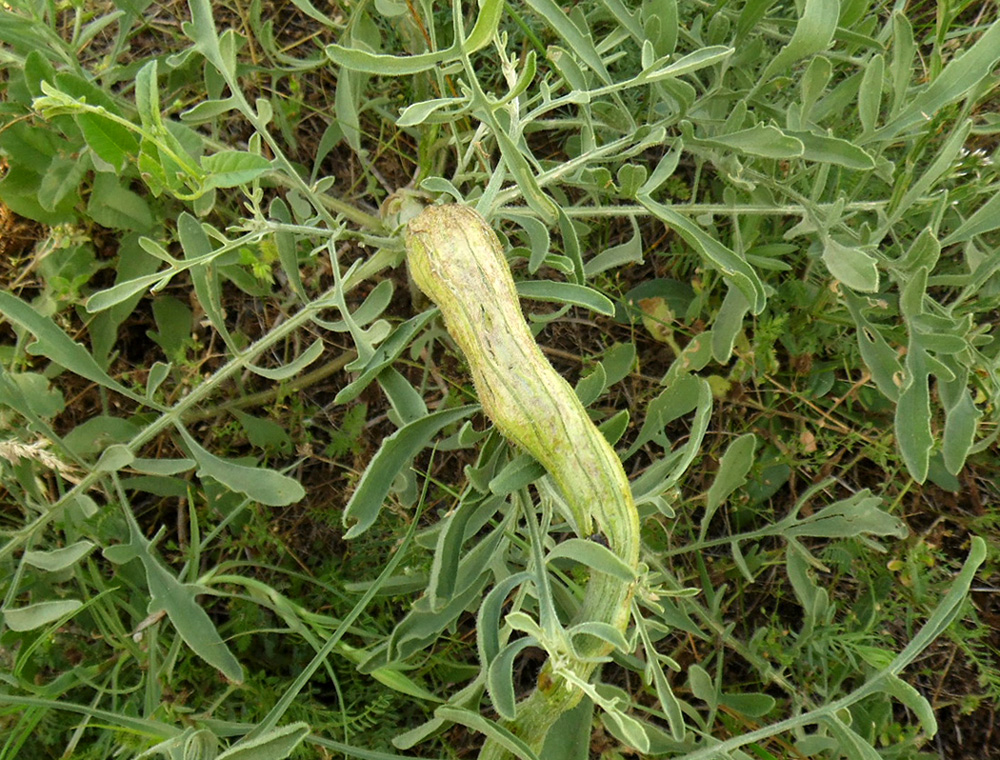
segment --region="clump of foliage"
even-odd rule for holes
[[[435,198],[475,206],[502,238],[538,339],[576,380],[575,392],[623,460],[641,517],[642,552],[630,627],[575,709],[554,727],[538,757],[557,760],[640,755],[692,759],[715,757],[917,758],[939,728],[931,693],[912,664],[946,634],[995,698],[1000,671],[965,599],[996,527],[989,511],[967,520],[910,508],[921,493],[995,494],[978,473],[995,470],[1000,353],[996,95],[1000,24],[990,3],[888,7],[863,0],[797,3],[585,0],[568,11],[549,0],[448,5],[390,0],[321,9],[306,0],[223,9],[201,0],[159,8],[143,0],[69,4],[14,0],[0,7],[0,190],[6,246],[0,293],[0,481],[3,497],[0,757],[390,757],[399,749],[456,756],[475,733],[523,759],[537,754],[507,728],[543,659],[561,654],[537,620],[566,635],[591,574],[609,571],[607,555],[570,540],[572,521],[545,471],[477,415],[467,370],[435,314],[407,285],[399,227]],[[14,247],[25,229],[34,247]]]

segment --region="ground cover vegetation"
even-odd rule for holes
[[[998,171],[1000,24],[994,2],[602,0],[457,3],[390,0],[351,3],[8,0],[0,6],[0,622],[0,758],[353,758],[511,756],[557,760],[641,758],[985,758],[998,747],[992,719],[1000,696],[1000,605],[997,600],[1000,205]],[[535,339],[622,460],[638,512],[641,543],[637,574],[576,523],[552,475],[499,432],[478,405],[469,363],[405,269],[405,224],[434,201],[474,207],[500,239]],[[578,616],[594,578],[624,574],[633,589],[626,632]],[[532,736],[522,706],[553,672],[569,679],[580,700],[542,736]],[[595,675],[572,683],[571,660],[601,651]]]

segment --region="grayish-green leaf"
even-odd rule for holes
[[[296,375],[319,358],[322,354],[324,349],[323,340],[317,339],[304,351],[287,364],[274,368],[264,368],[249,364],[248,369],[257,374],[268,379],[278,381],[287,379]]]
[[[946,106],[962,98],[985,77],[990,74],[991,70],[1000,58],[1000,20],[995,20],[973,46],[951,60],[941,73],[932,81],[928,87],[909,100],[904,108],[883,127],[875,132],[874,139],[889,139],[918,124],[926,122]]]
[[[877,292],[879,285],[879,272],[875,258],[858,246],[851,246],[845,245],[832,238],[826,238],[822,258],[831,274],[836,278],[852,289],[863,292]]]
[[[63,548],[48,550],[31,550],[24,552],[22,559],[26,564],[48,572],[57,572],[65,569],[77,563],[92,550],[95,544],[88,540],[81,540]]]
[[[528,635],[514,641],[503,647],[490,663],[487,672],[487,686],[494,706],[500,716],[506,720],[514,720],[516,716],[516,703],[512,671],[514,659],[518,654],[526,648],[537,644],[536,640]]]
[[[286,506],[302,499],[305,495],[305,490],[299,482],[292,478],[272,470],[248,466],[217,457],[199,445],[187,432],[184,428],[178,427],[180,432],[198,465],[198,478],[211,477],[234,492],[241,493],[253,500],[269,506]]]
[[[573,538],[561,542],[546,555],[545,563],[561,558],[567,558],[584,565],[595,571],[605,573],[624,581],[631,582],[636,578],[632,569],[610,549],[595,541],[578,538]]]
[[[711,334],[713,358],[719,363],[725,365],[729,360],[736,340],[742,328],[745,315],[749,309],[749,304],[741,290],[735,287],[729,287],[720,309],[712,325]]]
[[[569,304],[582,307],[606,316],[614,316],[615,308],[613,302],[598,291],[584,285],[548,280],[538,280],[536,281],[521,281],[517,283],[517,291],[520,296],[534,300]]]
[[[435,434],[448,425],[470,416],[480,408],[476,405],[471,405],[434,412],[401,428],[384,440],[379,450],[368,465],[346,507],[343,516],[343,524],[350,527],[344,537],[352,538],[361,534],[374,523],[395,477],[419,451],[424,448]]]
[[[883,80],[885,73],[885,62],[882,54],[876,54],[867,62],[859,89],[858,107],[859,117],[865,134],[869,134],[873,132],[876,126],[880,111],[883,91]]]
[[[918,483],[923,483],[927,476],[930,458],[930,452],[934,444],[934,439],[931,428],[931,416],[926,355],[923,349],[912,340],[906,359],[906,374],[895,412],[895,429],[898,446],[909,473]]]
[[[42,602],[19,608],[4,608],[3,613],[4,624],[13,631],[21,632],[37,629],[71,615],[84,605],[80,600],[59,600]]]
[[[74,341],[53,322],[51,318],[42,316],[30,306],[10,293],[0,290],[0,313],[14,324],[26,330],[36,337],[36,342],[27,347],[30,354],[44,356],[59,365],[84,378],[134,399],[138,399],[137,396],[114,380],[102,369],[82,345]]]
[[[784,73],[792,64],[803,58],[826,50],[832,41],[838,24],[840,9],[840,0],[806,0],[805,7],[790,41],[767,65],[759,80],[762,84],[775,75]]]
[[[955,230],[942,241],[942,245],[950,245],[968,240],[975,236],[1000,228],[1000,195],[994,192],[978,209]]]
[[[946,420],[942,443],[942,452],[946,470],[956,476],[961,470],[974,442],[977,425],[982,413],[975,405],[970,393],[962,392],[958,402],[947,411]]]
[[[309,724],[298,722],[286,726],[275,728],[249,740],[241,741],[218,756],[215,760],[284,760],[301,745],[310,732]]]
[[[728,496],[746,482],[747,475],[753,463],[757,442],[756,436],[752,433],[746,433],[733,440],[721,458],[718,470],[707,494],[706,510],[701,523],[701,536],[705,535],[712,517]]]

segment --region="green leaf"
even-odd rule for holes
[[[7,405],[28,416],[35,415],[44,419],[51,419],[65,410],[65,400],[61,391],[52,386],[51,382],[43,374],[31,372],[22,373],[0,370],[0,377],[10,381],[14,387],[8,387],[0,396],[0,403]]]
[[[134,459],[134,455],[127,445],[119,443],[109,446],[103,451],[95,467],[95,472],[115,472],[131,464]]]
[[[783,159],[797,158],[803,156],[805,148],[801,139],[791,136],[775,126],[759,124],[754,127],[723,135],[716,135],[710,138],[699,138],[703,142],[739,151],[748,155],[758,156],[766,158]]]
[[[516,702],[512,672],[514,658],[527,647],[537,645],[537,641],[533,637],[525,636],[505,645],[491,661],[487,671],[486,683],[494,706],[500,716],[506,720],[514,720],[516,716]]]
[[[574,625],[566,630],[566,636],[570,642],[576,657],[582,658],[587,656],[576,643],[576,637],[589,637],[599,639],[612,647],[616,651],[627,654],[631,651],[631,647],[625,636],[616,626],[600,621],[590,620]]]
[[[871,155],[849,141],[825,135],[819,135],[808,132],[791,131],[786,133],[801,141],[804,147],[802,158],[807,161],[835,164],[850,169],[868,171],[875,168],[875,162]]]
[[[285,454],[290,453],[293,449],[292,441],[284,426],[272,420],[253,416],[234,408],[231,413],[235,416],[244,430],[251,445],[267,450],[272,450]]]
[[[408,463],[442,428],[467,417],[479,410],[478,404],[434,412],[401,428],[384,440],[379,450],[369,464],[361,478],[344,511],[343,520],[345,527],[350,526],[344,538],[354,538],[368,529],[375,521],[395,477]]]
[[[746,482],[747,475],[754,461],[757,439],[753,433],[746,433],[732,441],[720,461],[719,468],[708,491],[706,509],[701,525],[701,537],[705,536],[712,517],[728,496]]]
[[[334,404],[344,404],[357,398],[361,393],[382,371],[399,357],[409,344],[414,335],[436,315],[437,311],[432,309],[422,313],[402,324],[376,349],[371,359],[360,372],[359,376],[340,391],[334,398]]]
[[[470,567],[470,560],[466,559],[472,552],[462,553],[462,547],[468,537],[476,533],[495,514],[501,503],[500,499],[486,498],[472,504],[462,504],[443,518],[434,552],[429,581],[425,592],[430,601],[431,611],[439,611],[454,599],[456,592],[464,590],[467,584],[467,578],[458,578],[464,561],[466,572]]]
[[[143,473],[154,475],[172,475],[187,471],[193,468],[196,464],[195,460],[185,458],[171,459],[166,459],[136,458],[131,463],[131,469]]]
[[[602,272],[632,263],[642,263],[644,254],[641,235],[634,217],[630,217],[633,231],[633,235],[625,242],[611,247],[599,253],[585,263],[584,268],[584,274],[589,279]],[[648,179],[643,188],[649,187]]]
[[[29,354],[44,356],[59,365],[80,376],[135,400],[143,400],[118,383],[105,373],[86,349],[80,344],[75,342],[54,323],[51,318],[41,316],[30,306],[16,297],[0,289],[0,313],[14,324],[34,335],[37,341],[28,347]]]
[[[527,232],[530,243],[531,251],[528,268],[529,273],[534,274],[543,263],[549,253],[551,241],[548,227],[536,218],[525,215],[511,214],[509,218],[520,226]]]
[[[298,374],[322,355],[324,348],[323,339],[317,339],[304,351],[287,364],[274,368],[264,368],[249,364],[248,369],[261,376],[276,381],[285,380]]]
[[[504,7],[503,0],[484,0],[480,4],[479,14],[473,28],[465,40],[454,44],[446,50],[408,56],[398,56],[375,53],[356,48],[350,48],[337,44],[331,44],[324,49],[327,56],[335,63],[350,71],[387,76],[406,76],[426,71],[459,59],[463,51],[467,54],[475,52],[486,46],[495,36]]]
[[[846,246],[829,237],[825,240],[822,258],[831,274],[836,278],[852,289],[863,292],[876,292],[879,287],[879,272],[875,258],[857,246]]]
[[[562,714],[547,732],[540,756],[546,760],[589,760],[590,754],[593,710],[594,706],[592,700],[585,696],[577,706]]]
[[[569,49],[593,71],[604,84],[611,84],[612,79],[599,54],[589,33],[585,34],[573,21],[554,0],[526,0],[526,4],[547,22],[554,32],[568,45]]]
[[[930,396],[928,382],[929,373],[923,349],[912,340],[906,358],[906,375],[895,411],[895,429],[898,446],[910,475],[919,483],[923,483],[928,474],[930,455],[934,442],[931,426]]]
[[[873,56],[866,64],[859,89],[858,106],[859,117],[865,134],[869,134],[874,131],[880,113],[883,90],[883,81],[885,74],[885,64],[883,55],[879,53]]]
[[[23,561],[30,566],[49,572],[58,572],[76,564],[94,548],[95,544],[88,540],[81,540],[63,548],[48,550],[30,550],[24,552]]]
[[[874,749],[870,743],[834,715],[827,715],[825,722],[829,727],[831,732],[837,739],[841,750],[848,760],[882,760],[882,756]]]
[[[666,57],[655,62],[647,68],[636,78],[637,82],[648,83],[660,81],[664,79],[675,78],[705,68],[728,58],[735,52],[734,48],[718,45],[704,47],[696,51],[664,65],[672,56]]]
[[[310,726],[303,722],[297,722],[289,725],[272,729],[260,735],[248,740],[241,741],[234,746],[217,756],[216,760],[285,760],[299,747],[310,732]]]
[[[502,496],[515,492],[537,480],[545,474],[545,470],[540,463],[528,454],[520,454],[505,465],[489,482],[488,486],[491,493]]]
[[[713,358],[719,363],[724,365],[729,361],[736,340],[743,326],[744,318],[749,308],[749,304],[741,291],[735,287],[729,287],[720,309],[712,325],[711,334]]]
[[[136,108],[142,124],[145,129],[155,132],[163,129],[160,107],[158,84],[158,60],[154,58],[141,67],[135,78],[135,92]]]
[[[940,243],[945,246],[966,241],[977,235],[1000,228],[1000,194],[992,193],[990,198],[981,206],[953,232]]]
[[[465,726],[485,735],[490,739],[505,748],[521,760],[539,760],[538,757],[524,741],[499,724],[489,720],[478,713],[467,709],[451,706],[441,706],[435,709],[435,716]]]
[[[944,69],[927,88],[908,100],[907,105],[883,127],[874,133],[873,138],[883,140],[890,139],[915,125],[925,123],[947,105],[962,98],[985,77],[989,75],[993,67],[1000,59],[1000,21],[994,21],[989,28],[970,49],[952,59]],[[907,77],[912,72],[906,71]]]
[[[272,470],[244,465],[217,457],[200,446],[187,432],[183,427],[178,427],[180,432],[198,465],[198,478],[211,477],[234,492],[243,494],[255,501],[270,506],[286,506],[302,499],[305,495],[305,491],[301,484],[294,479]]]
[[[190,270],[196,296],[209,320],[229,348],[235,353],[239,353],[225,322],[225,313],[222,306],[220,278],[214,260],[205,263],[192,266]],[[177,219],[177,229],[178,237],[187,260],[199,259],[212,253],[214,249],[210,239],[199,221],[186,211],[181,213]]]
[[[781,529],[782,535],[795,538],[804,536],[830,538],[850,538],[862,535],[893,536],[903,539],[909,532],[901,520],[879,508],[882,499],[872,496],[869,490],[864,489],[849,497],[827,506],[807,517],[795,520],[789,527]]]
[[[12,630],[19,632],[34,630],[71,615],[84,605],[80,600],[59,600],[42,602],[19,608],[4,608],[3,613],[4,624]]]
[[[196,601],[196,594],[204,592],[202,588],[181,583],[152,553],[150,543],[140,536],[133,535],[131,545],[144,567],[151,597],[148,607],[150,614],[161,610],[165,612],[176,630],[188,647],[206,662],[217,669],[233,683],[242,683],[243,673],[241,666],[221,638],[214,624],[206,612]]]
[[[73,207],[77,196],[68,196],[63,200],[63,204],[51,211],[44,208],[39,201],[39,195],[42,176],[19,163],[12,162],[0,183],[0,198],[7,207],[19,215],[53,226],[75,222],[78,216]]]
[[[412,104],[403,109],[396,121],[397,126],[402,128],[421,125],[439,110],[453,106],[461,107],[468,104],[468,98],[438,98]],[[445,121],[453,119],[458,115],[457,111],[453,110],[447,113],[444,118],[436,121]]]
[[[260,155],[242,151],[231,150],[201,157],[201,165],[208,175],[205,179],[205,187],[225,188],[236,187],[250,182],[268,171],[271,167],[271,162],[266,158]]]
[[[840,0],[806,0],[805,7],[790,41],[768,64],[759,80],[762,85],[775,75],[784,73],[792,64],[803,58],[826,50],[832,41],[838,24],[840,9]]]
[[[654,200],[641,191],[637,196],[637,200],[657,217],[665,222],[702,256],[713,264],[741,290],[749,303],[752,314],[759,314],[767,303],[763,284],[752,267],[741,257],[686,218],[669,207]]]
[[[595,541],[578,538],[572,538],[561,542],[546,555],[545,563],[561,558],[567,558],[586,566],[597,572],[605,573],[625,582],[631,582],[635,580],[635,573],[629,565],[608,548]]]
[[[139,142],[130,130],[106,116],[92,113],[81,113],[74,115],[87,143],[98,156],[118,172],[123,171],[131,156],[138,154]]]
[[[775,698],[763,693],[723,693],[719,699],[719,703],[748,717],[755,718],[763,717],[773,710],[776,704]]]
[[[916,715],[928,737],[934,737],[939,731],[934,709],[929,701],[911,685],[895,676],[888,677],[883,687],[885,692],[905,705]]]
[[[588,407],[602,395],[607,388],[608,384],[605,371],[602,365],[598,364],[591,373],[582,378],[577,384],[574,389],[576,395],[584,407]]]
[[[858,327],[856,332],[861,355],[870,371],[880,392],[892,401],[898,400],[899,390],[896,381],[902,372],[902,366],[895,351],[884,338],[876,325],[868,320],[862,311],[863,299],[849,291],[843,294],[850,313]]]
[[[481,661],[487,667],[500,651],[500,639],[501,619],[508,596],[514,588],[532,577],[530,573],[522,571],[506,577],[496,583],[484,599],[477,614],[477,624],[476,628],[477,640]]]
[[[85,307],[88,313],[99,313],[126,301],[137,294],[143,293],[156,284],[169,280],[171,272],[157,272],[120,283],[94,294],[87,299]]]
[[[377,376],[377,381],[389,400],[393,411],[400,424],[407,424],[425,416],[428,410],[422,396],[413,386],[405,376],[393,367],[389,366],[382,370]]]
[[[978,421],[982,417],[982,413],[975,405],[970,392],[964,391],[955,405],[948,409],[946,419],[942,443],[942,452],[946,470],[956,476],[962,468],[974,442]]]
[[[694,696],[707,704],[710,710],[714,711],[717,705],[719,693],[715,680],[711,676],[704,668],[696,664],[689,667],[688,672],[688,681],[691,691]]]
[[[43,175],[38,190],[38,201],[45,210],[56,213],[57,208],[67,202],[75,205],[79,198],[78,189],[90,166],[89,160],[78,158],[54,158]]]
[[[91,194],[88,201],[87,212],[94,221],[108,228],[146,232],[151,230],[154,224],[154,218],[150,207],[142,197],[124,187],[114,175],[101,173],[96,176]]]
[[[520,296],[530,299],[549,302],[564,303],[582,307],[606,316],[614,316],[615,308],[613,302],[601,293],[585,285],[547,280],[536,281],[522,281],[517,283],[517,291]]]

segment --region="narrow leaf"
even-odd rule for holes
[[[947,414],[942,443],[942,451],[946,470],[956,476],[962,468],[974,442],[977,425],[982,413],[975,405],[971,395],[968,391],[963,391],[957,403],[947,410]]]
[[[298,722],[290,725],[272,729],[249,740],[239,742],[234,746],[217,756],[216,760],[284,760],[301,745],[310,732],[309,724]]]
[[[806,0],[804,11],[789,42],[770,62],[759,79],[762,84],[775,75],[784,73],[792,64],[803,58],[826,50],[832,42],[839,18],[840,8],[840,0]]]
[[[384,440],[381,447],[369,464],[344,510],[343,525],[350,526],[344,538],[354,538],[368,529],[375,521],[395,477],[420,450],[444,427],[467,417],[479,410],[478,404],[434,412],[401,428]]]
[[[536,281],[522,281],[517,283],[517,291],[519,295],[529,299],[551,302],[564,303],[582,307],[606,316],[614,316],[615,308],[613,302],[601,293],[584,285],[546,280]]]
[[[71,614],[83,606],[82,602],[78,600],[60,600],[58,601],[46,601],[20,608],[7,608],[3,610],[3,616],[6,626],[12,630],[20,632],[32,630],[45,626]]]
[[[272,470],[244,465],[217,457],[200,446],[187,432],[180,426],[179,430],[198,465],[197,477],[211,477],[236,493],[241,493],[262,504],[273,506],[286,506],[302,499],[305,495],[305,491],[301,484],[292,478]]]
[[[898,446],[910,475],[919,483],[923,483],[927,476],[929,467],[930,453],[934,443],[931,427],[930,397],[928,383],[928,371],[923,350],[912,341],[906,360],[906,380],[895,409],[895,429]]]
[[[874,134],[874,139],[889,139],[914,126],[928,121],[943,108],[965,96],[981,80],[987,76],[1000,58],[1000,20],[993,22],[989,28],[970,49],[952,59],[946,67],[928,87],[911,99],[898,115]]]
[[[80,540],[66,547],[50,550],[32,550],[24,552],[23,561],[29,565],[48,572],[57,572],[65,569],[77,563],[91,551],[95,544],[87,540]]]
[[[1000,228],[1000,194],[993,193],[989,199],[981,206],[953,232],[946,237],[940,244],[947,245],[966,241],[977,235]]]
[[[44,356],[59,365],[78,375],[131,398],[137,397],[107,375],[90,354],[81,344],[75,342],[53,322],[51,318],[42,316],[25,302],[7,292],[0,290],[0,313],[13,323],[35,336],[36,342],[27,347],[30,354]]]
[[[758,314],[763,310],[766,300],[763,284],[752,267],[742,258],[699,227],[669,207],[653,200],[647,194],[640,192],[636,199],[657,217],[668,224],[690,245],[728,277],[743,293],[750,305],[751,313]]]
[[[626,582],[635,581],[635,573],[629,565],[608,548],[596,541],[577,538],[573,538],[561,542],[551,551],[547,555],[545,559],[546,563],[559,558],[567,558],[584,565],[598,572],[605,573]]]
[[[319,358],[323,354],[324,346],[322,339],[317,339],[311,346],[287,364],[276,368],[264,368],[253,365],[248,365],[248,369],[261,376],[275,381],[287,379],[296,375]]]
[[[702,520],[701,531],[703,537],[706,532],[711,518],[729,495],[746,482],[747,475],[753,463],[757,442],[756,436],[752,433],[747,433],[740,436],[731,443],[721,458],[718,471],[708,491],[706,511]]]

